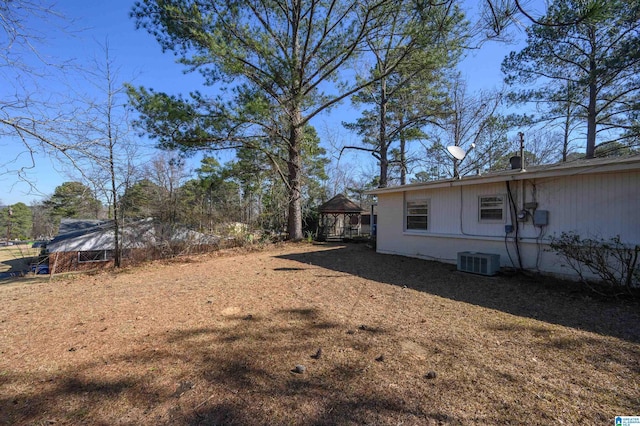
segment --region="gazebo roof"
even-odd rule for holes
[[[342,194],[339,194],[334,197],[320,206],[318,211],[321,213],[362,213],[363,209],[358,205],[352,201]]]

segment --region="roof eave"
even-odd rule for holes
[[[383,188],[374,189],[366,192],[369,195],[376,195],[426,189],[433,189],[471,185],[486,184],[509,181],[515,181],[564,176],[597,173],[608,173],[640,169],[640,158],[633,158],[629,161],[615,162],[603,164],[583,164],[576,166],[565,166],[561,165],[546,169],[538,169],[530,171],[524,170],[510,170],[496,174],[463,177],[459,179],[450,179]]]

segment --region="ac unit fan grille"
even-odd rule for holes
[[[458,270],[460,271],[490,276],[494,275],[498,272],[500,265],[499,255],[495,254],[468,252],[458,252]]]

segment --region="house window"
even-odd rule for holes
[[[430,204],[430,200],[415,200],[406,202],[406,230],[428,230]]]
[[[80,263],[87,262],[96,262],[107,261],[113,259],[113,250],[93,250],[91,251],[84,251],[78,252],[78,260]]]
[[[479,196],[479,222],[504,222],[506,214],[505,215],[506,204],[504,195],[493,195],[489,196]]]

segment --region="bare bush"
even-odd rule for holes
[[[595,280],[587,276],[586,271],[600,278],[601,283],[614,289],[623,289],[630,293],[635,288],[640,287],[640,272],[638,261],[640,250],[640,245],[633,246],[623,243],[619,235],[608,239],[600,238],[583,238],[572,232],[564,232],[557,238],[552,236],[550,245],[551,249],[561,256],[566,263],[578,274],[582,282],[589,284]]]

